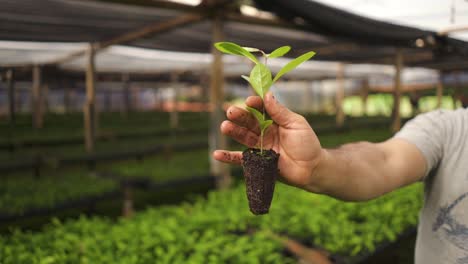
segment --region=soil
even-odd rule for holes
[[[250,148],[243,152],[243,167],[248,201],[251,212],[256,215],[267,214],[269,210],[273,196],[276,181],[279,172],[278,165],[279,154],[272,150],[264,150],[262,155],[259,149]]]

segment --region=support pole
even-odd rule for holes
[[[309,82],[302,82],[304,86],[304,96],[303,96],[301,104],[302,104],[302,107],[301,107],[304,114],[308,114],[308,113],[312,112],[313,107],[314,105],[311,94],[311,83]]]
[[[22,111],[23,107],[23,103],[22,89],[17,89],[19,88],[15,87],[15,109],[16,113],[18,113]]]
[[[157,110],[158,111],[163,112],[163,103],[164,103],[163,101],[161,89],[158,87],[156,90],[156,103],[155,107]]]
[[[140,87],[138,86],[133,86],[131,90],[132,102],[132,110],[138,111],[140,107]]]
[[[394,94],[393,92],[394,100],[392,115],[393,120],[392,123],[392,132],[396,132],[400,130],[401,126],[400,108],[401,90],[401,73],[403,66],[403,55],[400,49],[398,49],[396,54],[395,61],[395,65],[394,88]]]
[[[345,91],[344,82],[344,66],[343,62],[338,64],[337,79],[337,84],[335,97],[336,115],[336,126],[339,127],[343,127],[344,123],[345,117],[343,109],[343,103]]]
[[[324,81],[322,80],[318,80],[319,85],[319,89],[320,93],[319,95],[320,99],[318,105],[319,103],[319,109],[320,113],[324,113],[327,112],[327,106],[328,102],[325,99],[325,88]]]
[[[457,108],[457,88],[456,86],[453,90],[452,88],[452,95],[451,93],[452,103],[452,108],[455,109]]]
[[[123,92],[123,104],[122,115],[126,118],[128,118],[129,113],[131,110],[131,105],[130,86],[130,81],[129,74],[122,74]]]
[[[210,80],[209,75],[205,72],[201,73],[200,74],[200,82],[201,96],[201,100],[204,104],[205,103],[209,102],[209,90]]]
[[[32,94],[31,103],[32,101],[31,109],[33,120],[32,119],[33,125],[33,127],[37,129],[43,127],[43,116],[42,97],[42,93],[41,89],[42,83],[41,76],[42,78],[41,70],[40,66],[36,65],[35,65],[32,70],[33,78],[32,91],[31,96]]]
[[[15,92],[15,86],[14,73],[13,69],[9,69],[6,73],[6,78],[8,87],[9,109],[9,118],[10,124],[14,125],[16,121],[16,117]]]
[[[43,105],[43,113],[47,113],[46,114],[50,112],[49,96],[50,80],[46,80],[46,82],[44,82],[42,88],[41,87],[42,93],[42,100],[41,104]]]
[[[208,110],[207,106],[209,102],[209,96],[210,82],[210,78],[207,72],[202,72],[204,73],[200,73],[200,80],[201,98],[200,102],[201,101],[203,106],[201,111],[199,112],[200,116],[205,116]]]
[[[134,213],[133,198],[133,193],[132,189],[129,184],[124,184],[123,189],[123,196],[122,215],[123,217],[128,218],[132,217]]]
[[[363,80],[361,95],[362,103],[363,110],[362,108],[363,114],[365,116],[367,116],[368,108],[368,104],[369,86],[369,79],[367,78]]]
[[[214,48],[213,44],[216,42],[223,41],[223,22],[220,14],[216,14],[212,22],[212,39],[211,52],[213,57],[213,61],[211,66],[210,87],[210,122],[209,139],[210,171],[212,175],[216,177],[217,181],[217,187],[222,189],[229,187],[231,180],[230,173],[226,165],[213,159],[212,154],[215,149],[226,149],[227,143],[225,136],[222,135],[220,131],[220,125],[223,119],[224,115],[222,106],[224,101],[224,77],[222,57],[221,53]]]
[[[109,88],[104,91],[105,108],[104,108],[107,113],[110,113],[112,110],[112,88]]]
[[[90,44],[88,50],[87,56],[86,81],[86,101],[84,107],[84,127],[85,145],[87,153],[93,153],[95,148],[96,128],[97,124],[96,117],[96,110],[95,97],[96,99],[95,90],[95,55],[94,48],[92,44]]]
[[[70,82],[65,81],[65,79],[61,79],[60,82],[61,87],[63,90],[63,110],[65,114],[68,114],[70,109],[69,110],[70,106]]]
[[[443,88],[442,77],[442,73],[439,73],[439,78],[436,89],[437,101],[437,108],[441,108],[442,104]]]
[[[71,112],[76,111],[77,107],[77,87],[78,87],[76,82],[72,82],[71,84],[72,86],[69,95],[69,103],[68,101],[69,107],[69,112]]]
[[[461,101],[461,94],[462,88],[460,76],[460,72],[455,72],[454,76],[456,76],[455,88],[454,91],[452,95],[453,104],[453,108],[456,109],[457,107],[457,101]]]
[[[171,76],[171,85],[174,92],[174,95],[172,99],[172,106],[170,114],[170,128],[173,129],[177,129],[178,127],[179,122],[178,103],[179,89],[180,89],[178,81],[178,73],[172,71]]]
[[[462,77],[463,77],[463,72],[459,72],[458,75],[457,90],[457,97],[460,102],[461,106],[461,107],[466,108],[468,107],[468,97],[466,91],[467,88],[466,85],[464,85]]]

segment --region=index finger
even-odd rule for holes
[[[219,150],[215,150],[212,155],[213,155],[214,159],[215,159],[222,162],[233,164],[241,165],[242,161],[242,152],[240,151],[233,151]]]
[[[263,101],[260,96],[249,96],[246,100],[245,102],[247,106],[254,108],[260,111],[262,110],[263,106]]]

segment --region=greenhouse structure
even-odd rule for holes
[[[230,42],[271,52],[282,46],[292,47],[285,57],[267,60],[272,73],[277,74],[293,59],[312,50],[316,55],[272,85],[271,90],[284,105],[305,117],[325,149],[356,141],[380,142],[388,139],[417,114],[441,108],[452,109],[468,106],[468,42],[450,36],[450,32],[438,32],[376,20],[310,0],[260,0],[238,1],[214,0],[184,1],[154,0],[0,0],[0,230],[0,263],[391,263],[412,263],[418,214],[423,202],[423,185],[417,183],[368,202],[344,202],[323,195],[308,193],[282,183],[277,183],[269,215],[255,216],[249,210],[241,168],[216,161],[211,153],[218,149],[242,150],[246,147],[222,134],[220,128],[231,105],[244,106],[244,99],[255,92],[240,75],[247,75],[255,64],[242,56],[223,55],[213,45],[218,42]]]

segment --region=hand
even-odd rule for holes
[[[275,123],[266,130],[264,138],[264,149],[271,149],[280,154],[278,165],[280,172],[283,181],[291,185],[306,189],[310,191],[314,191],[313,182],[313,172],[320,160],[322,155],[322,149],[319,141],[311,127],[304,117],[291,111],[276,100],[270,91],[265,96],[264,100],[265,106],[265,110]],[[238,107],[232,106],[227,111],[227,120],[222,123],[220,128],[222,133],[249,147],[254,147],[258,148],[260,143],[260,131],[257,120],[248,112]],[[242,160],[242,152],[236,151],[217,150],[213,153],[214,159],[224,162],[235,164],[241,164]],[[246,105],[257,109],[261,111],[263,107],[263,102],[259,96],[249,96],[246,101]]]

